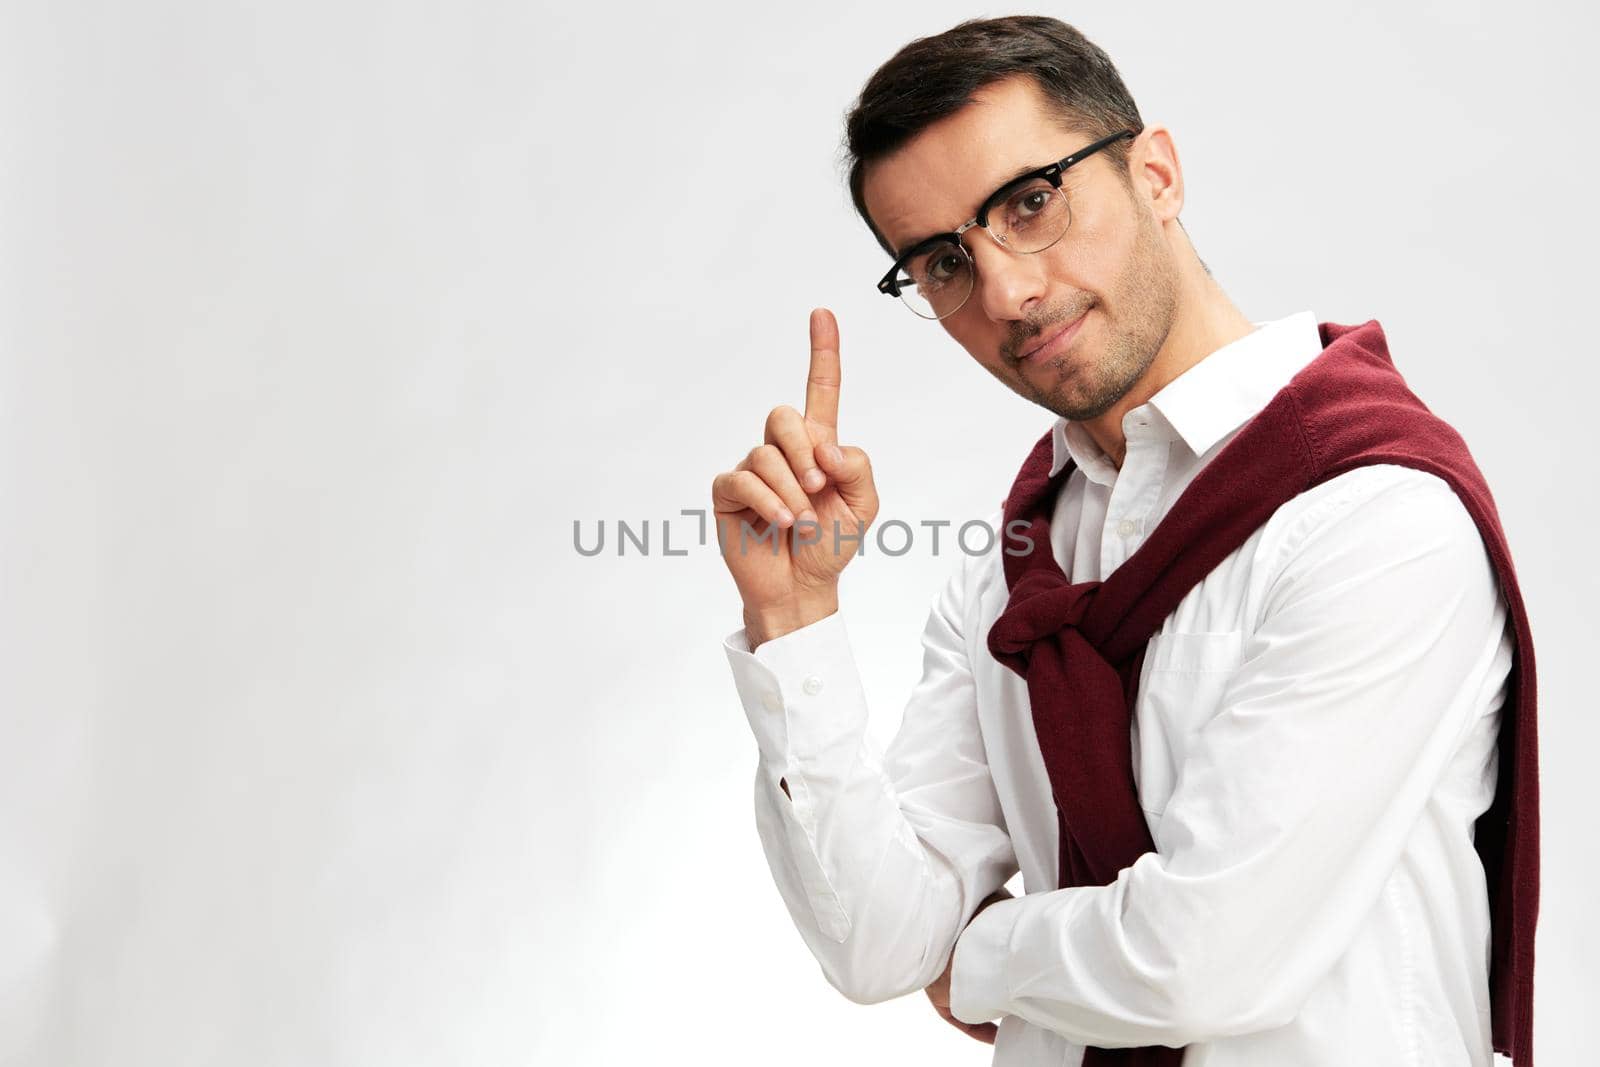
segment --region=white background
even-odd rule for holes
[[[661,522],[708,503],[709,480],[755,444],[772,405],[802,402],[808,309],[832,307],[843,329],[842,437],[873,455],[886,519],[962,521],[992,509],[1050,416],[1001,388],[949,338],[872,289],[887,263],[850,208],[837,155],[844,111],[870,71],[910,39],[990,11],[955,4],[643,5],[7,0],[0,21],[0,1063],[25,1065],[584,1064],[687,1062],[983,1064],[988,1052],[938,1021],[920,995],[866,1009],[830,989],[793,930],[759,851],[750,804],[755,752],[719,647],[740,609],[717,553],[680,517],[662,555]],[[1545,872],[1537,1013],[1542,1061],[1589,1059],[1594,980],[1594,530],[1594,17],[1585,6],[1451,2],[1383,6],[1084,3],[1053,9],[1111,53],[1149,122],[1171,127],[1188,184],[1183,218],[1202,257],[1253,321],[1310,309],[1324,322],[1379,321],[1412,388],[1463,434],[1498,498],[1538,643]],[[921,664],[918,636],[934,588],[955,558],[921,541],[898,560],[870,553],[844,579],[844,610],[884,741]],[[651,524],[651,554],[616,556],[616,520]],[[574,551],[573,520],[609,536],[600,557]]]

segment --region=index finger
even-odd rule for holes
[[[838,327],[832,312],[826,308],[817,308],[811,312],[809,325],[811,356],[806,391],[805,418],[836,430],[841,372],[840,367]]]

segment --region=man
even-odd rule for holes
[[[1493,1047],[1529,1054],[1534,799],[1490,825],[1523,834],[1503,884],[1517,887],[1515,939],[1496,908],[1496,995],[1491,1028],[1491,886],[1473,832],[1495,798],[1508,691],[1532,714],[1531,646],[1500,531],[1463,445],[1399,383],[1376,327],[1319,326],[1310,312],[1252,324],[1208,273],[1178,220],[1185,186],[1171,131],[1144,123],[1109,59],[1071,27],[1043,16],[970,21],[907,46],[870,79],[848,121],[856,208],[896,264],[879,286],[943,329],[1001,383],[1058,416],[988,525],[1000,535],[986,556],[962,556],[927,617],[923,674],[888,753],[875,752],[839,606],[836,582],[879,507],[868,456],[838,442],[839,336],[831,313],[814,310],[805,410],[774,408],[759,446],[712,482],[724,557],[744,602],[744,626],[724,644],[760,752],[755,794],[759,835],[783,900],[829,980],[853,1000],[872,1003],[924,987],[944,1018],[995,1047],[995,1064],[1491,1064]],[[1160,586],[1172,594],[1132,644],[1112,632],[1157,601],[1135,599]],[[1519,793],[1532,787],[1531,718],[1519,740]],[[1346,423],[1390,448],[1329,443]],[[1096,623],[1093,593],[1128,601]],[[1001,887],[1020,869],[1027,893],[1013,900]],[[1249,515],[1230,541],[1216,531]]]

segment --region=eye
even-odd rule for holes
[[[958,278],[967,268],[966,260],[961,251],[948,243],[943,243],[927,251],[907,265],[907,272],[918,287],[928,290],[938,288]]]
[[[1030,190],[1019,198],[1019,206],[1022,213],[1028,215],[1035,214],[1044,209],[1050,199],[1050,193],[1046,190]]]
[[[936,255],[930,265],[929,276],[936,281],[946,281],[953,277],[964,268],[965,262],[963,258],[952,249],[945,249]]]
[[[1017,191],[1006,202],[1006,219],[1009,225],[1025,224],[1034,218],[1050,209],[1053,196],[1059,195],[1052,185],[1039,179]]]

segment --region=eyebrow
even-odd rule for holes
[[[1024,175],[1048,165],[1053,161],[1023,165],[1011,173],[1011,175],[992,187],[989,197]],[[923,236],[899,246],[894,253],[896,259],[904,255],[906,251],[939,234],[935,233]],[[938,233],[946,233],[951,231],[941,231]],[[1062,178],[1066,177],[1065,171]]]

